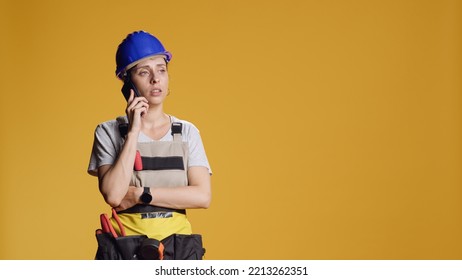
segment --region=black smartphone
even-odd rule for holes
[[[124,80],[124,84],[121,90],[127,102],[130,96],[130,90],[133,89],[135,97],[139,97],[140,95],[137,89],[133,83],[129,74],[128,73]]]

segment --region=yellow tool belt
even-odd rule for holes
[[[96,237],[98,244],[98,248],[95,259],[104,260],[115,260],[119,259],[132,260],[140,259],[145,260],[198,260],[202,259],[205,252],[205,248],[203,248],[201,235],[195,234],[189,234],[175,233],[162,238],[153,238],[143,234],[127,234],[128,230],[123,226],[121,216],[112,208],[112,220],[116,223],[115,226],[106,213],[100,214],[101,228],[96,230]],[[170,212],[146,212],[142,215],[148,217],[154,213],[163,213],[159,215],[166,215]],[[178,212],[173,211],[172,215],[184,215],[180,209]],[[136,227],[136,232],[140,232],[140,227]],[[131,214],[138,215],[134,213],[126,213],[121,215]],[[178,232],[178,229],[173,230]]]
[[[173,234],[192,234],[192,230],[191,225],[186,216],[186,211],[183,209],[179,210],[146,205],[139,205],[117,213],[121,223],[125,229],[126,235],[145,235],[153,239],[161,240]],[[112,216],[111,223],[119,236],[121,233],[116,221]]]

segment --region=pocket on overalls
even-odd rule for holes
[[[202,260],[203,256],[205,253],[205,248],[203,248],[202,240],[202,236],[198,234],[173,234],[168,237],[163,239],[162,242],[164,246],[164,260]]]

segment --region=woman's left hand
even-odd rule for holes
[[[120,205],[114,208],[117,211],[122,211],[127,209],[139,203],[140,201],[139,199],[142,193],[143,189],[144,188],[140,188],[133,186],[129,186],[128,190]]]

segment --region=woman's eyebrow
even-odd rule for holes
[[[149,66],[147,65],[143,66],[137,66],[132,69],[137,70],[141,68],[149,69]]]

